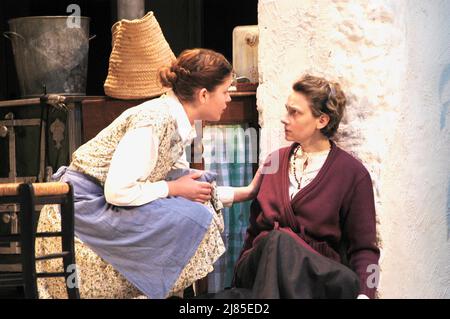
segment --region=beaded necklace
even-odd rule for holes
[[[302,176],[306,165],[307,166],[308,165],[311,159],[310,158],[310,154],[309,154],[303,151],[300,144],[295,148],[290,160],[291,164],[291,169],[294,176],[294,178],[297,184],[297,189],[300,189],[303,176],[298,177],[297,174],[297,160],[299,159],[303,159],[303,161],[301,161],[302,169]],[[311,154],[322,154],[330,151],[330,149],[324,151],[312,153]],[[298,154],[300,151],[300,155]],[[331,144],[330,147],[331,149]]]
[[[295,150],[292,157],[291,158],[291,165],[293,172],[294,177],[296,182],[297,182],[297,189],[300,189],[302,177],[300,177],[300,180],[297,176],[297,172],[296,167],[297,167],[296,163],[296,159],[301,158],[302,156],[298,156],[299,149],[300,151],[302,146],[298,145]],[[308,160],[308,158],[307,154],[302,152],[302,155],[305,154],[306,156],[306,158],[304,162],[303,161],[303,165],[307,164]]]

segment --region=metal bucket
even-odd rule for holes
[[[22,97],[35,97],[47,93],[55,93],[63,95],[86,95],[86,88],[89,42],[89,27],[90,17],[78,17],[79,24],[73,25],[67,22],[72,20],[74,16],[34,16],[12,19],[8,21],[10,31],[4,32],[4,36],[11,40],[18,79]]]

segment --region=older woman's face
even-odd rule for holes
[[[320,129],[320,117],[313,117],[312,111],[309,105],[309,102],[304,94],[293,91],[289,96],[286,105],[286,112],[281,121],[284,127],[286,141],[294,141],[300,143],[308,142],[315,134],[321,134]]]

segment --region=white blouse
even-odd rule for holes
[[[324,151],[318,152],[313,152],[309,153],[302,151],[301,146],[297,153],[297,156],[295,156],[295,152],[290,156],[289,175],[289,194],[291,199],[302,189],[308,185],[317,175],[321,168],[325,162],[330,151],[329,149]],[[295,173],[297,174],[294,175],[294,164],[295,166]],[[295,176],[295,175],[297,176],[297,180]]]
[[[159,139],[152,131],[152,127],[144,127],[126,133],[118,145],[113,156],[105,183],[105,197],[108,203],[118,206],[137,206],[145,204],[157,199],[167,197],[169,191],[167,181],[150,182],[146,180],[156,165],[158,151]],[[177,122],[179,133],[185,146],[190,145],[196,136],[195,129],[191,124],[181,103],[173,92],[168,92],[165,98],[169,99],[169,104],[170,110]],[[232,187],[218,187],[218,194],[219,198],[225,207],[231,206],[234,198],[234,192]],[[189,163],[186,158],[186,153],[177,162],[173,168],[189,168]]]

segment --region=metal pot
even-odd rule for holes
[[[4,36],[11,40],[18,79],[22,97],[33,97],[41,95],[45,92],[67,95],[86,95],[86,87],[89,41],[89,27],[90,17],[78,17],[79,24],[74,25],[69,23],[74,18],[70,16],[35,16],[12,19],[8,21],[10,31],[4,32]]]

